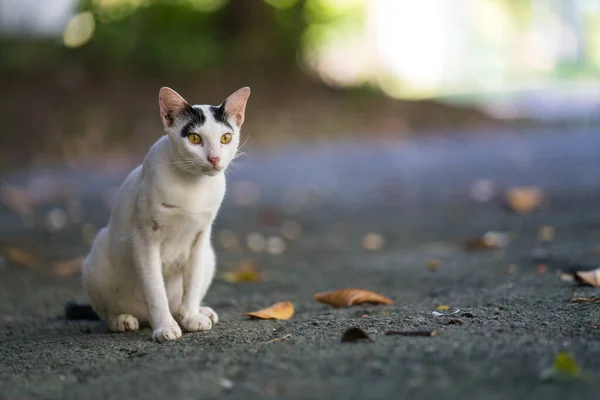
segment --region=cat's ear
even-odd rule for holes
[[[244,120],[246,104],[249,97],[251,91],[249,87],[243,87],[232,94],[225,100],[224,107],[224,111],[230,116],[234,117],[237,125],[239,128],[243,124]]]
[[[185,99],[173,90],[167,87],[162,87],[159,92],[159,102],[161,119],[165,128],[171,127],[176,117],[182,114],[189,106]]]

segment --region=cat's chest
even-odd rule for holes
[[[160,237],[161,247],[161,256],[165,264],[181,263],[188,259],[191,251],[200,235],[210,229],[210,225],[220,206],[224,193],[219,185],[204,185],[198,188],[181,188],[173,184],[169,189],[155,198],[153,203],[153,228]]]

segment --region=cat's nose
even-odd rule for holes
[[[207,157],[208,161],[214,166],[216,166],[220,161],[220,157]]]

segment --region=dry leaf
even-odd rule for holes
[[[547,271],[547,265],[543,264],[540,264],[536,266],[536,272],[539,274],[545,274]]]
[[[541,374],[542,380],[549,381],[547,380],[565,379],[570,380],[582,377],[582,372],[580,367],[573,356],[561,350],[556,356],[552,367]]]
[[[517,269],[517,265],[513,264],[510,264],[507,269],[507,273],[513,274],[516,273]]]
[[[506,192],[505,199],[506,205],[513,211],[520,214],[524,214],[529,213],[540,207],[543,201],[543,194],[540,188],[534,187],[513,187]]]
[[[427,268],[431,270],[432,271],[437,271],[439,268],[441,264],[440,260],[436,259],[429,259],[427,263]]]
[[[574,278],[572,274],[562,273],[559,276],[560,280],[566,282],[571,282],[575,279]]]
[[[230,283],[251,282],[255,282],[263,280],[263,275],[259,272],[258,267],[258,262],[254,260],[249,260],[241,263],[234,271],[225,273],[223,276],[224,280]]]
[[[360,289],[341,289],[339,290],[314,294],[314,299],[319,302],[331,305],[337,307],[356,305],[365,303],[376,304],[393,304],[392,300],[380,294],[371,291]]]
[[[541,227],[538,233],[538,239],[542,241],[551,241],[554,239],[555,231],[554,227],[550,226],[545,226]]]
[[[6,259],[14,264],[25,267],[30,268],[35,268],[38,264],[38,260],[36,256],[26,251],[16,247],[11,246],[4,248],[3,252]]]
[[[294,312],[294,305],[290,302],[278,302],[271,306],[261,310],[246,313],[242,313],[241,315],[261,319],[269,319],[288,320],[293,316]]]
[[[5,204],[7,208],[16,213],[23,214],[29,214],[33,212],[33,209],[31,199],[27,191],[7,184],[3,184],[0,189],[0,197],[1,201]]]
[[[274,207],[264,207],[260,209],[260,210],[257,216],[257,225],[261,226],[271,226],[269,227],[278,226],[281,222],[281,215],[279,209]]]
[[[581,283],[589,285],[600,289],[600,268],[589,271],[579,271],[575,273],[575,275]]]
[[[384,239],[382,235],[378,233],[367,233],[362,240],[362,245],[365,250],[370,251],[378,251],[383,247],[384,243]]]
[[[441,305],[436,308],[437,311],[446,311],[450,309],[450,306],[446,305]]]
[[[431,337],[437,335],[438,332],[435,330],[429,330],[407,331],[398,331],[393,330],[385,332],[385,335],[391,335],[412,336],[422,336]]]
[[[81,273],[85,257],[81,256],[66,261],[54,263],[52,266],[52,273],[59,276],[71,276],[76,275]]]
[[[341,340],[341,342],[353,342],[361,340],[363,340],[371,342],[372,341],[369,336],[369,335],[360,328],[356,327],[346,330],[343,334]]]
[[[471,251],[475,251],[492,249],[496,249],[505,247],[508,243],[508,236],[506,233],[491,231],[480,237],[469,239],[467,240],[466,245],[467,250]]]

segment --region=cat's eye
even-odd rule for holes
[[[193,133],[191,133],[187,135],[189,142],[196,145],[201,143],[202,141],[200,135]]]
[[[232,134],[230,133],[226,133],[222,135],[220,141],[223,144],[228,144],[232,139]]]

